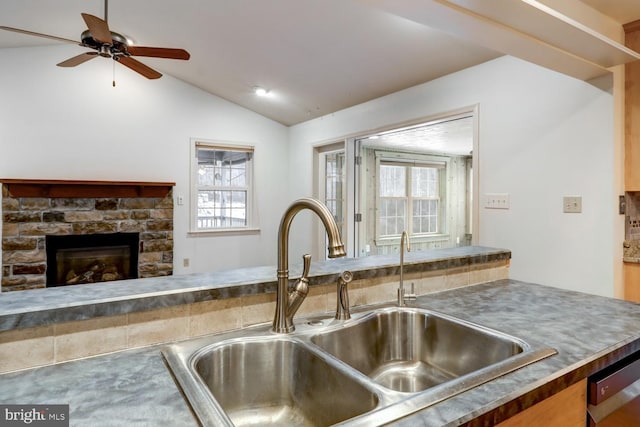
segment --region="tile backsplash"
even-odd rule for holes
[[[0,331],[0,373],[53,364],[122,350],[175,341],[240,328],[271,321],[275,310],[275,293],[263,293],[225,299],[213,300],[124,314],[50,324],[28,328]],[[509,259],[467,266],[411,273],[405,276],[406,283],[415,282],[415,292],[420,295],[508,278]],[[398,284],[398,275],[353,281],[349,286],[351,307],[394,301]],[[331,313],[336,307],[336,284],[313,286],[299,312],[299,316],[322,313]]]

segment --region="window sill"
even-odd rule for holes
[[[260,228],[228,228],[226,229],[213,230],[189,231],[187,234],[188,236],[193,237],[207,237],[227,235],[251,235],[260,233]]]
[[[428,235],[409,236],[411,243],[437,242],[440,241],[447,241],[451,238],[449,234],[434,234],[426,236]],[[391,237],[389,238],[379,238],[375,239],[375,243],[377,246],[394,245],[400,245],[400,237]]]

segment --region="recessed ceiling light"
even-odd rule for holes
[[[268,96],[270,93],[270,91],[261,87],[257,86],[255,86],[254,89],[255,94],[258,96]]]

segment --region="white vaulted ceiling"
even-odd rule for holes
[[[428,81],[506,54],[517,55],[499,42],[505,33],[493,34],[493,41],[474,35],[459,17],[478,19],[476,15],[461,10],[460,1],[434,0],[136,0],[110,0],[108,19],[111,30],[129,36],[137,45],[184,48],[192,54],[189,61],[148,58],[138,58],[147,65],[286,125],[290,125],[321,116]],[[81,17],[82,12],[104,17],[103,0],[1,0],[0,5],[0,26],[14,27],[76,40],[86,27]],[[640,19],[640,0],[583,0],[582,5],[609,15],[618,24]],[[0,30],[0,49],[61,44],[48,39]],[[589,78],[605,70],[599,65],[586,64],[578,63],[579,72],[573,63],[559,71],[581,78]],[[255,85],[271,90],[270,97],[258,99],[253,92]],[[523,57],[544,66],[552,66],[534,57]],[[562,66],[563,58],[551,60]],[[87,50],[77,46],[78,55]],[[486,27],[479,28],[473,31],[486,31]]]

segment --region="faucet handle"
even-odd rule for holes
[[[307,254],[303,255],[303,268],[301,276],[301,278],[307,278],[309,274],[311,262],[311,256],[310,254]]]
[[[311,255],[305,254],[303,257],[303,269],[301,277],[297,281],[292,290],[288,294],[289,302],[287,308],[287,315],[290,319],[291,322],[294,315],[308,294],[309,290],[309,284],[308,277],[311,261]]]

